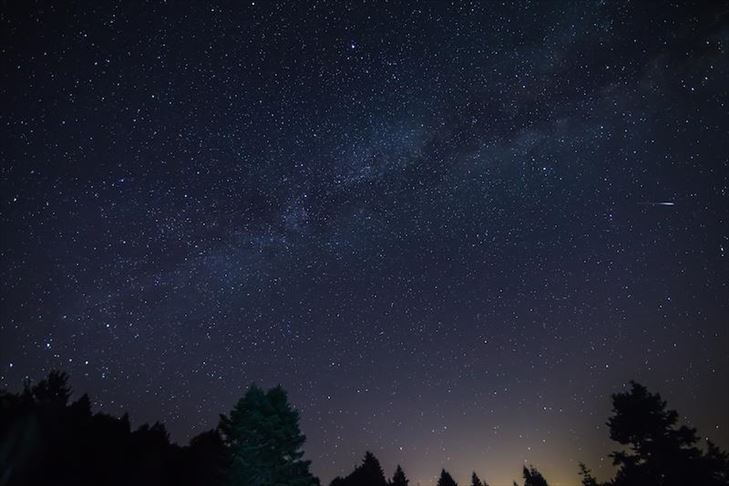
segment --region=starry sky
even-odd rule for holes
[[[609,396],[634,378],[663,395],[701,434],[729,447],[729,6],[724,2],[557,1],[553,2],[225,2],[4,2],[0,8],[0,385],[16,390],[26,375],[38,379],[54,367],[69,371],[74,389],[90,393],[96,409],[117,415],[129,410],[133,424],[161,419],[179,443],[215,425],[251,382],[284,386],[301,412],[307,455],[323,482],[350,470],[370,448],[390,474],[399,462],[413,481],[429,486],[443,466],[464,483],[473,469],[493,485],[511,484],[525,463],[536,465],[554,485],[576,485],[579,460],[586,462],[601,479],[610,476]]]

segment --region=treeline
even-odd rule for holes
[[[408,486],[410,482],[400,465],[397,466],[391,480],[387,480],[383,470],[378,460],[369,450],[365,455],[361,465],[355,467],[353,472],[344,478],[340,477],[335,478],[330,484],[330,486]],[[457,484],[450,474],[444,468],[441,472],[437,485],[440,486],[457,486]],[[471,481],[471,486],[489,486],[487,482],[482,482],[474,471]],[[535,469],[531,470],[524,468],[525,474],[531,478],[532,473],[539,474]],[[543,484],[526,481],[524,486],[538,485]]]
[[[92,412],[89,397],[85,394],[72,403],[67,374],[52,371],[48,377],[33,385],[27,381],[21,393],[0,391],[0,486],[30,485],[79,486],[91,485],[260,486],[317,486],[321,483],[310,471],[310,462],[303,459],[305,438],[299,428],[299,414],[290,404],[281,386],[265,391],[253,384],[229,413],[221,416],[218,427],[196,436],[184,447],[171,443],[164,425],[157,423],[132,430],[128,416],[117,417]],[[729,485],[729,456],[709,441],[701,448],[695,429],[678,424],[678,412],[667,409],[666,401],[636,382],[627,391],[612,395],[613,411],[607,423],[611,438],[621,446],[610,455],[617,470],[614,478],[606,482],[598,482],[582,463],[579,472],[583,486],[725,486]],[[335,478],[329,486],[407,486],[410,482],[401,467],[388,479],[376,457],[367,451],[362,462],[348,476]],[[547,480],[533,466],[522,470],[523,486],[547,486]],[[437,486],[457,486],[451,475],[442,469]],[[489,486],[473,472],[470,486]]]
[[[215,430],[194,437],[186,448],[170,443],[168,432],[163,424],[143,425],[135,430],[131,429],[129,418],[126,414],[120,418],[101,413],[92,413],[89,396],[84,395],[74,402],[69,401],[71,394],[66,374],[52,371],[47,377],[33,386],[26,382],[23,391],[17,394],[0,392],[0,485],[137,485],[182,485],[222,484],[228,464],[222,436]]]

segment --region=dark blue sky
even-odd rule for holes
[[[76,390],[90,392],[97,408],[117,415],[128,409],[134,423],[162,419],[179,442],[212,426],[252,382],[283,385],[301,411],[307,454],[324,482],[350,469],[369,448],[391,472],[396,462],[425,486],[445,467],[463,482],[473,469],[493,485],[509,484],[525,462],[536,465],[553,484],[576,485],[579,460],[588,463],[600,478],[609,475],[608,398],[634,378],[663,395],[701,434],[729,447],[729,117],[728,6],[722,2],[413,2],[253,2],[168,3],[74,2],[70,5],[12,2],[3,6],[0,57],[0,218],[1,230],[0,384],[16,390],[25,376],[39,378],[52,368],[66,369]]]

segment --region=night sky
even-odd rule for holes
[[[251,383],[284,385],[301,414],[307,456],[324,483],[351,470],[369,448],[381,459],[388,476],[399,462],[414,484],[431,485],[443,466],[464,483],[473,469],[493,485],[511,484],[525,463],[536,465],[553,485],[577,485],[578,461],[585,461],[601,479],[610,476],[609,397],[634,378],[664,396],[699,433],[729,448],[729,7],[726,3],[591,1],[547,2],[256,2],[3,2],[0,8],[0,283],[0,385],[17,391],[26,375],[38,379],[55,367],[69,372],[74,390],[90,393],[96,409],[118,415],[128,410],[133,424],[161,419],[179,443],[215,425]]]

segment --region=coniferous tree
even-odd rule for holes
[[[408,486],[409,482],[402,469],[400,465],[397,465],[395,472],[390,483],[391,486]]]
[[[33,386],[28,380],[20,394],[0,392],[0,485],[21,485],[86,486],[94,485],[125,486],[131,484],[143,486],[191,486],[198,484],[185,472],[188,465],[182,458],[183,448],[170,444],[167,432],[161,424],[140,427],[132,432],[127,414],[120,418],[100,413],[92,414],[90,398],[84,394],[76,402],[70,402],[71,392],[65,373],[55,371]],[[216,485],[211,480],[204,484]]]
[[[701,484],[707,486],[729,485],[729,462],[726,455],[712,444],[707,444],[707,453],[695,446],[698,441],[695,429],[678,425],[678,412],[666,409],[667,403],[657,394],[653,394],[640,384],[631,381],[631,390],[613,395],[613,414],[607,422],[611,438],[628,449],[612,452],[613,463],[619,468],[612,483],[617,486],[630,486],[640,484],[654,484],[664,486],[675,486],[689,484]]]
[[[386,485],[387,483],[383,470],[378,459],[371,452],[367,451],[362,464],[355,473],[356,478],[358,482],[355,484],[365,484],[375,486]]]
[[[535,469],[532,465],[530,468],[525,467],[523,468],[524,486],[548,486],[547,482],[540,472]]]
[[[309,461],[302,460],[303,454],[302,448],[306,437],[299,431],[299,414],[289,403],[286,393],[280,386],[265,392],[253,384],[227,417],[221,416],[220,428],[231,459],[229,474],[230,485],[261,486],[283,485],[288,486],[309,486],[318,485],[319,481],[309,472]]]
[[[361,464],[355,467],[354,471],[344,478],[338,477],[331,482],[329,486],[387,486],[387,481],[379,461],[370,451],[367,451]]]
[[[437,483],[437,486],[457,486],[457,484],[450,474],[444,469],[442,469],[441,474]]]
[[[471,482],[471,486],[488,486],[488,484],[482,482],[475,472],[475,470],[472,474]]]

